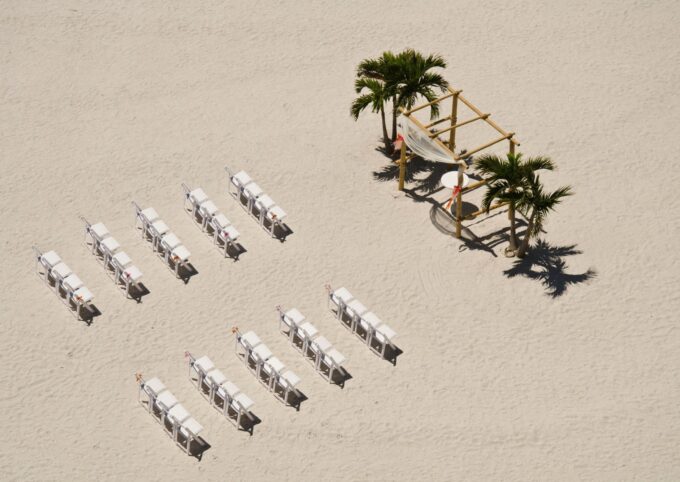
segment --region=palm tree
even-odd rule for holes
[[[396,114],[398,110],[396,85],[396,81],[399,76],[399,64],[397,60],[398,56],[390,51],[385,51],[378,59],[364,59],[357,67],[357,78],[363,78],[376,79],[386,84],[391,90],[390,99],[392,103],[392,140],[396,140]]]
[[[379,80],[365,77],[360,77],[355,82],[355,89],[356,93],[361,95],[353,101],[351,108],[351,115],[357,120],[361,112],[365,109],[370,106],[373,112],[379,112],[381,116],[383,136],[386,150],[391,153],[392,145],[387,130],[384,108],[386,102],[390,99],[392,92],[384,82]]]
[[[419,95],[424,97],[430,102],[436,98],[435,90],[444,90],[448,85],[447,81],[439,74],[428,71],[434,68],[446,68],[446,63],[440,55],[430,55],[426,57],[412,49],[408,49],[396,55],[390,51],[385,51],[378,59],[365,59],[357,66],[357,77],[379,80],[385,84],[390,93],[390,99],[392,103],[392,142],[396,139],[398,108],[402,107],[409,109],[413,107]],[[431,117],[436,117],[438,113],[438,107],[435,103],[431,108]]]
[[[434,68],[446,68],[446,63],[440,55],[430,55],[426,57],[412,49],[407,49],[396,56],[395,75],[395,79],[389,79],[397,85],[397,95],[396,106],[410,109],[414,106],[419,96],[423,96],[429,103],[437,98],[436,90],[443,91],[448,87],[448,82],[438,73],[428,72]],[[396,107],[393,111],[393,122],[392,139],[396,139],[396,126],[397,110]],[[433,104],[430,109],[431,118],[437,117],[439,113],[439,108],[437,104]]]
[[[521,258],[525,256],[528,249],[530,240],[535,237],[542,231],[544,223],[549,212],[554,211],[556,206],[562,201],[562,199],[573,194],[571,186],[564,186],[551,193],[544,192],[539,176],[532,174],[528,178],[529,188],[524,194],[523,198],[518,204],[518,209],[528,212],[531,210],[528,223],[527,229],[518,252],[517,256]]]
[[[555,166],[550,158],[542,156],[531,158],[524,160],[521,153],[508,153],[504,159],[494,155],[483,155],[475,161],[476,170],[487,177],[487,189],[482,202],[482,208],[488,213],[494,200],[508,204],[509,208],[510,231],[509,246],[506,250],[506,255],[513,256],[517,250],[516,219],[515,214],[518,206],[530,188],[530,179],[534,172],[542,169],[549,170],[554,170]]]

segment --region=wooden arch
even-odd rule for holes
[[[515,152],[515,147],[520,145],[516,138],[514,132],[508,132],[503,129],[490,118],[491,114],[483,112],[461,95],[462,90],[457,90],[447,87],[448,93],[430,102],[416,106],[409,110],[400,108],[401,113],[409,119],[441,148],[451,156],[453,163],[458,165],[458,191],[456,199],[456,237],[460,239],[462,228],[462,195],[485,184],[487,180],[482,180],[463,188],[463,173],[468,167],[464,159],[501,142],[507,140],[510,154]],[[501,136],[473,149],[460,154],[455,154],[457,129],[481,120],[498,132]],[[412,115],[413,113],[437,103],[442,113],[441,103],[451,97],[451,115],[434,120],[425,125]],[[406,164],[417,154],[407,153],[407,143],[402,141],[401,150],[399,176],[399,190],[403,191],[406,171]],[[458,123],[458,111],[459,103],[463,104],[472,111],[475,116]],[[465,217],[465,219],[473,219],[483,213],[482,209]],[[495,209],[504,205],[504,203],[498,203],[490,208]],[[440,135],[448,133],[448,139],[442,139]],[[434,129],[434,127],[444,123],[444,128]]]

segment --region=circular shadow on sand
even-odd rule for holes
[[[448,235],[455,235],[456,228],[455,215],[455,202],[451,207],[450,211],[448,212],[442,207],[438,205],[433,205],[430,211],[430,218],[433,225],[441,232]],[[475,204],[463,201],[463,216],[466,216],[475,212],[479,209]]]

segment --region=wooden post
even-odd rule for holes
[[[457,110],[459,91],[453,95],[452,102],[451,124],[452,128],[450,132],[449,141],[448,145],[451,151],[455,153],[455,139],[457,119]]]
[[[458,169],[457,181],[458,193],[456,199],[456,238],[460,239],[462,236],[462,195],[463,175],[464,167],[459,164]]]
[[[398,187],[399,191],[403,191],[404,187],[406,171],[406,150],[407,146],[405,141],[402,141],[401,148],[400,158],[399,173],[399,183]]]
[[[509,138],[509,153],[514,155],[515,153],[515,145],[512,138],[513,137]],[[512,206],[511,206],[508,211],[508,219],[512,222],[514,215],[514,214]]]

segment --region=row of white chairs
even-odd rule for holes
[[[217,207],[209,198],[202,188],[192,189],[182,182],[182,187],[185,193],[185,202],[184,207],[190,214],[195,223],[200,225],[202,231],[212,233],[213,243],[219,248],[223,250],[224,257],[227,257],[229,247],[240,253],[240,246],[237,242],[240,234],[225,215],[221,213]]]
[[[223,374],[206,355],[197,359],[187,351],[186,355],[189,361],[189,378],[204,398],[238,428],[243,428],[252,434],[254,423],[256,418],[251,411],[254,402]],[[244,427],[242,423],[244,415],[251,423]]]
[[[268,348],[252,330],[242,335],[235,327],[233,331],[236,336],[236,354],[253,373],[259,381],[281,401],[287,405],[296,406],[289,399],[289,395],[293,394],[296,400],[300,399],[302,395],[297,387],[301,380],[293,371],[288,369]]]
[[[279,317],[279,331],[286,335],[292,346],[302,353],[306,360],[310,361],[319,374],[331,384],[336,370],[343,376],[347,373],[343,365],[347,360],[326,338],[320,335],[316,327],[310,322],[295,308],[285,311],[281,307],[277,306]]]
[[[287,215],[285,211],[273,201],[271,197],[265,193],[259,185],[253,181],[251,177],[243,170],[233,174],[228,167],[224,167],[229,177],[229,184],[228,191],[250,215],[257,219],[261,227],[267,231],[274,238],[276,226],[282,228],[284,224],[283,222]]]
[[[396,350],[393,340],[397,334],[393,329],[379,319],[377,315],[370,311],[344,287],[334,290],[327,284],[328,300],[331,311],[335,310],[336,317],[341,320],[343,325],[365,342],[374,353],[384,357],[388,346]]]
[[[133,201],[136,217],[135,228],[141,223],[140,227],[143,239],[151,240],[153,251],[158,253],[164,260],[166,265],[175,272],[176,277],[180,277],[179,269],[182,267],[187,269],[191,253],[160,217],[154,208],[150,207],[143,209]]]
[[[42,278],[50,288],[53,282],[54,290],[61,301],[65,304],[78,320],[83,320],[82,313],[82,309],[85,308],[91,313],[96,312],[93,304],[94,296],[77,275],[66,265],[55,251],[50,251],[43,253],[35,246],[32,247],[36,256],[36,273]]]
[[[192,417],[184,407],[157,377],[145,381],[140,374],[137,374],[137,380],[139,384],[139,401],[154,417],[158,422],[162,424],[166,432],[182,450],[191,455],[191,445],[194,440],[201,445],[205,445],[204,441],[199,435],[204,429],[202,425]]]
[[[91,250],[98,260],[101,261],[108,275],[113,279],[116,286],[122,286],[127,297],[131,296],[131,288],[141,291],[140,285],[143,274],[132,261],[128,254],[122,250],[120,245],[103,223],[90,224],[82,215],[81,218],[85,224],[85,241],[86,245],[91,246]]]

